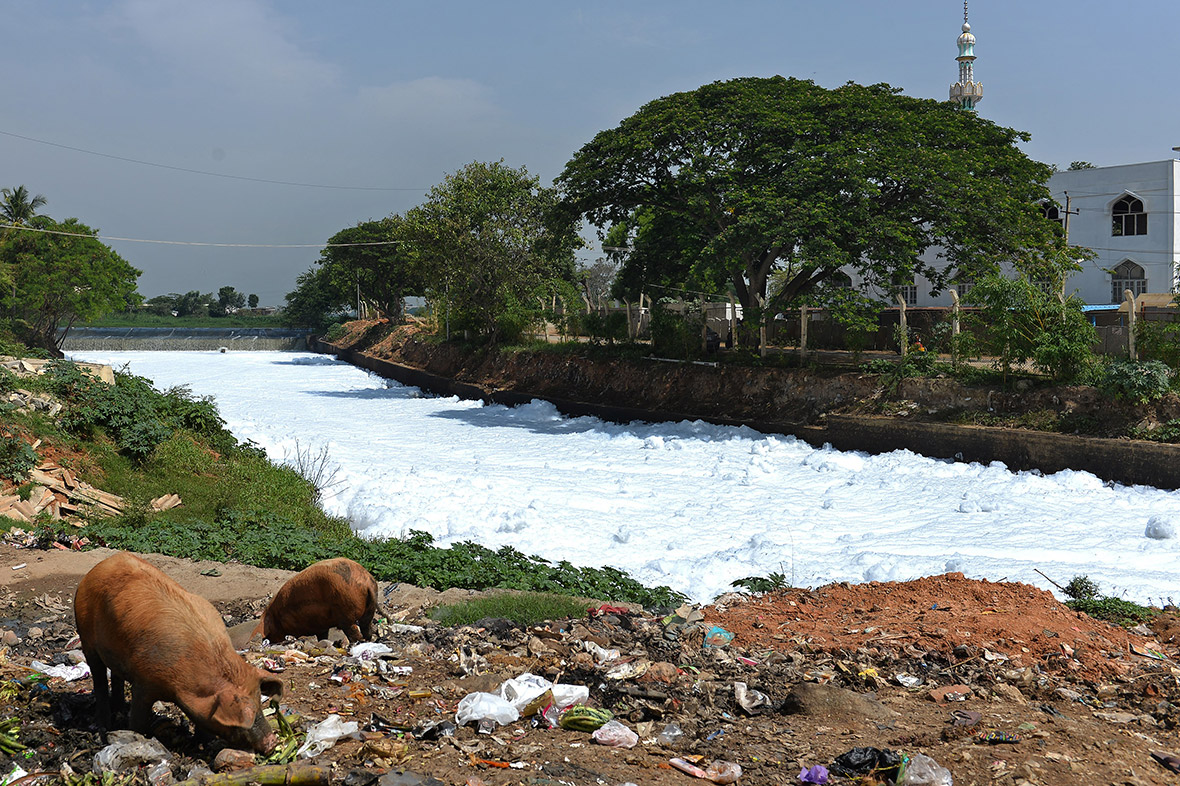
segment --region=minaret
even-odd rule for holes
[[[964,0],[964,22],[962,26],[962,33],[957,40],[958,46],[959,81],[950,87],[950,100],[957,102],[962,110],[974,111],[976,105],[982,98],[982,84],[974,81],[973,70],[975,36],[971,34],[968,22],[967,0]]]

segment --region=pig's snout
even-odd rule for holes
[[[256,745],[256,750],[263,755],[268,755],[279,745],[279,737],[274,731],[268,731]]]

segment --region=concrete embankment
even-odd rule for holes
[[[644,406],[621,404],[618,396],[593,396],[593,385],[578,386],[578,399],[556,394],[538,379],[513,379],[510,371],[501,375],[494,385],[477,380],[461,381],[456,373],[437,373],[393,359],[312,340],[310,350],[329,354],[390,379],[440,395],[450,395],[510,406],[544,398],[568,416],[590,415],[614,422],[699,420],[723,425],[746,426],[761,432],[793,435],[818,447],[828,443],[838,449],[881,453],[903,449],[935,458],[980,463],[1001,462],[1012,470],[1037,470],[1047,474],[1068,469],[1089,472],[1106,481],[1180,489],[1180,446],[1137,440],[1100,438],[1018,429],[957,425],[892,417],[826,413],[814,424],[802,425],[774,418],[778,414],[798,414],[799,408],[764,407],[759,415],[748,411],[740,417],[726,417],[703,403],[700,409],[678,397],[676,407],[662,407],[659,396],[634,395],[629,401],[648,403]],[[717,375],[719,370],[696,366],[683,366],[676,372],[681,375]],[[559,375],[559,369],[551,369],[550,379]]]
[[[61,349],[67,351],[215,351],[224,347],[230,351],[266,351],[305,350],[307,346],[306,332],[280,328],[171,328],[139,327],[117,328],[88,327],[70,329]]]

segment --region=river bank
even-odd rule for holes
[[[568,415],[591,415],[615,422],[700,420],[721,425],[747,426],[763,433],[793,435],[813,445],[880,453],[904,448],[930,457],[982,463],[1001,462],[1011,470],[1038,470],[1046,474],[1068,469],[1090,472],[1105,481],[1180,489],[1180,446],[1115,436],[1180,418],[1180,400],[1174,394],[1143,406],[1111,401],[1089,386],[1044,386],[1018,391],[968,386],[947,377],[902,378],[893,386],[879,374],[807,368],[772,368],[725,364],[708,365],[637,359],[594,359],[582,354],[541,349],[506,352],[432,340],[408,325],[392,330],[380,323],[356,322],[336,342],[312,341],[311,349],[330,354],[394,380],[440,394],[516,406],[540,397]],[[1090,433],[1064,433],[1011,427],[1039,423],[1074,424]],[[976,426],[951,422],[965,417],[1010,425]]]

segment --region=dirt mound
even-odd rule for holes
[[[980,658],[1006,660],[1014,667],[1037,666],[1046,671],[1070,670],[1089,677],[1126,671],[1131,636],[1125,630],[1070,610],[1048,592],[1022,583],[968,580],[959,572],[904,582],[839,583],[810,590],[793,590],[774,594],[730,607],[715,618],[747,646],[829,653],[864,651],[872,657],[898,657],[933,651],[952,661]]]

